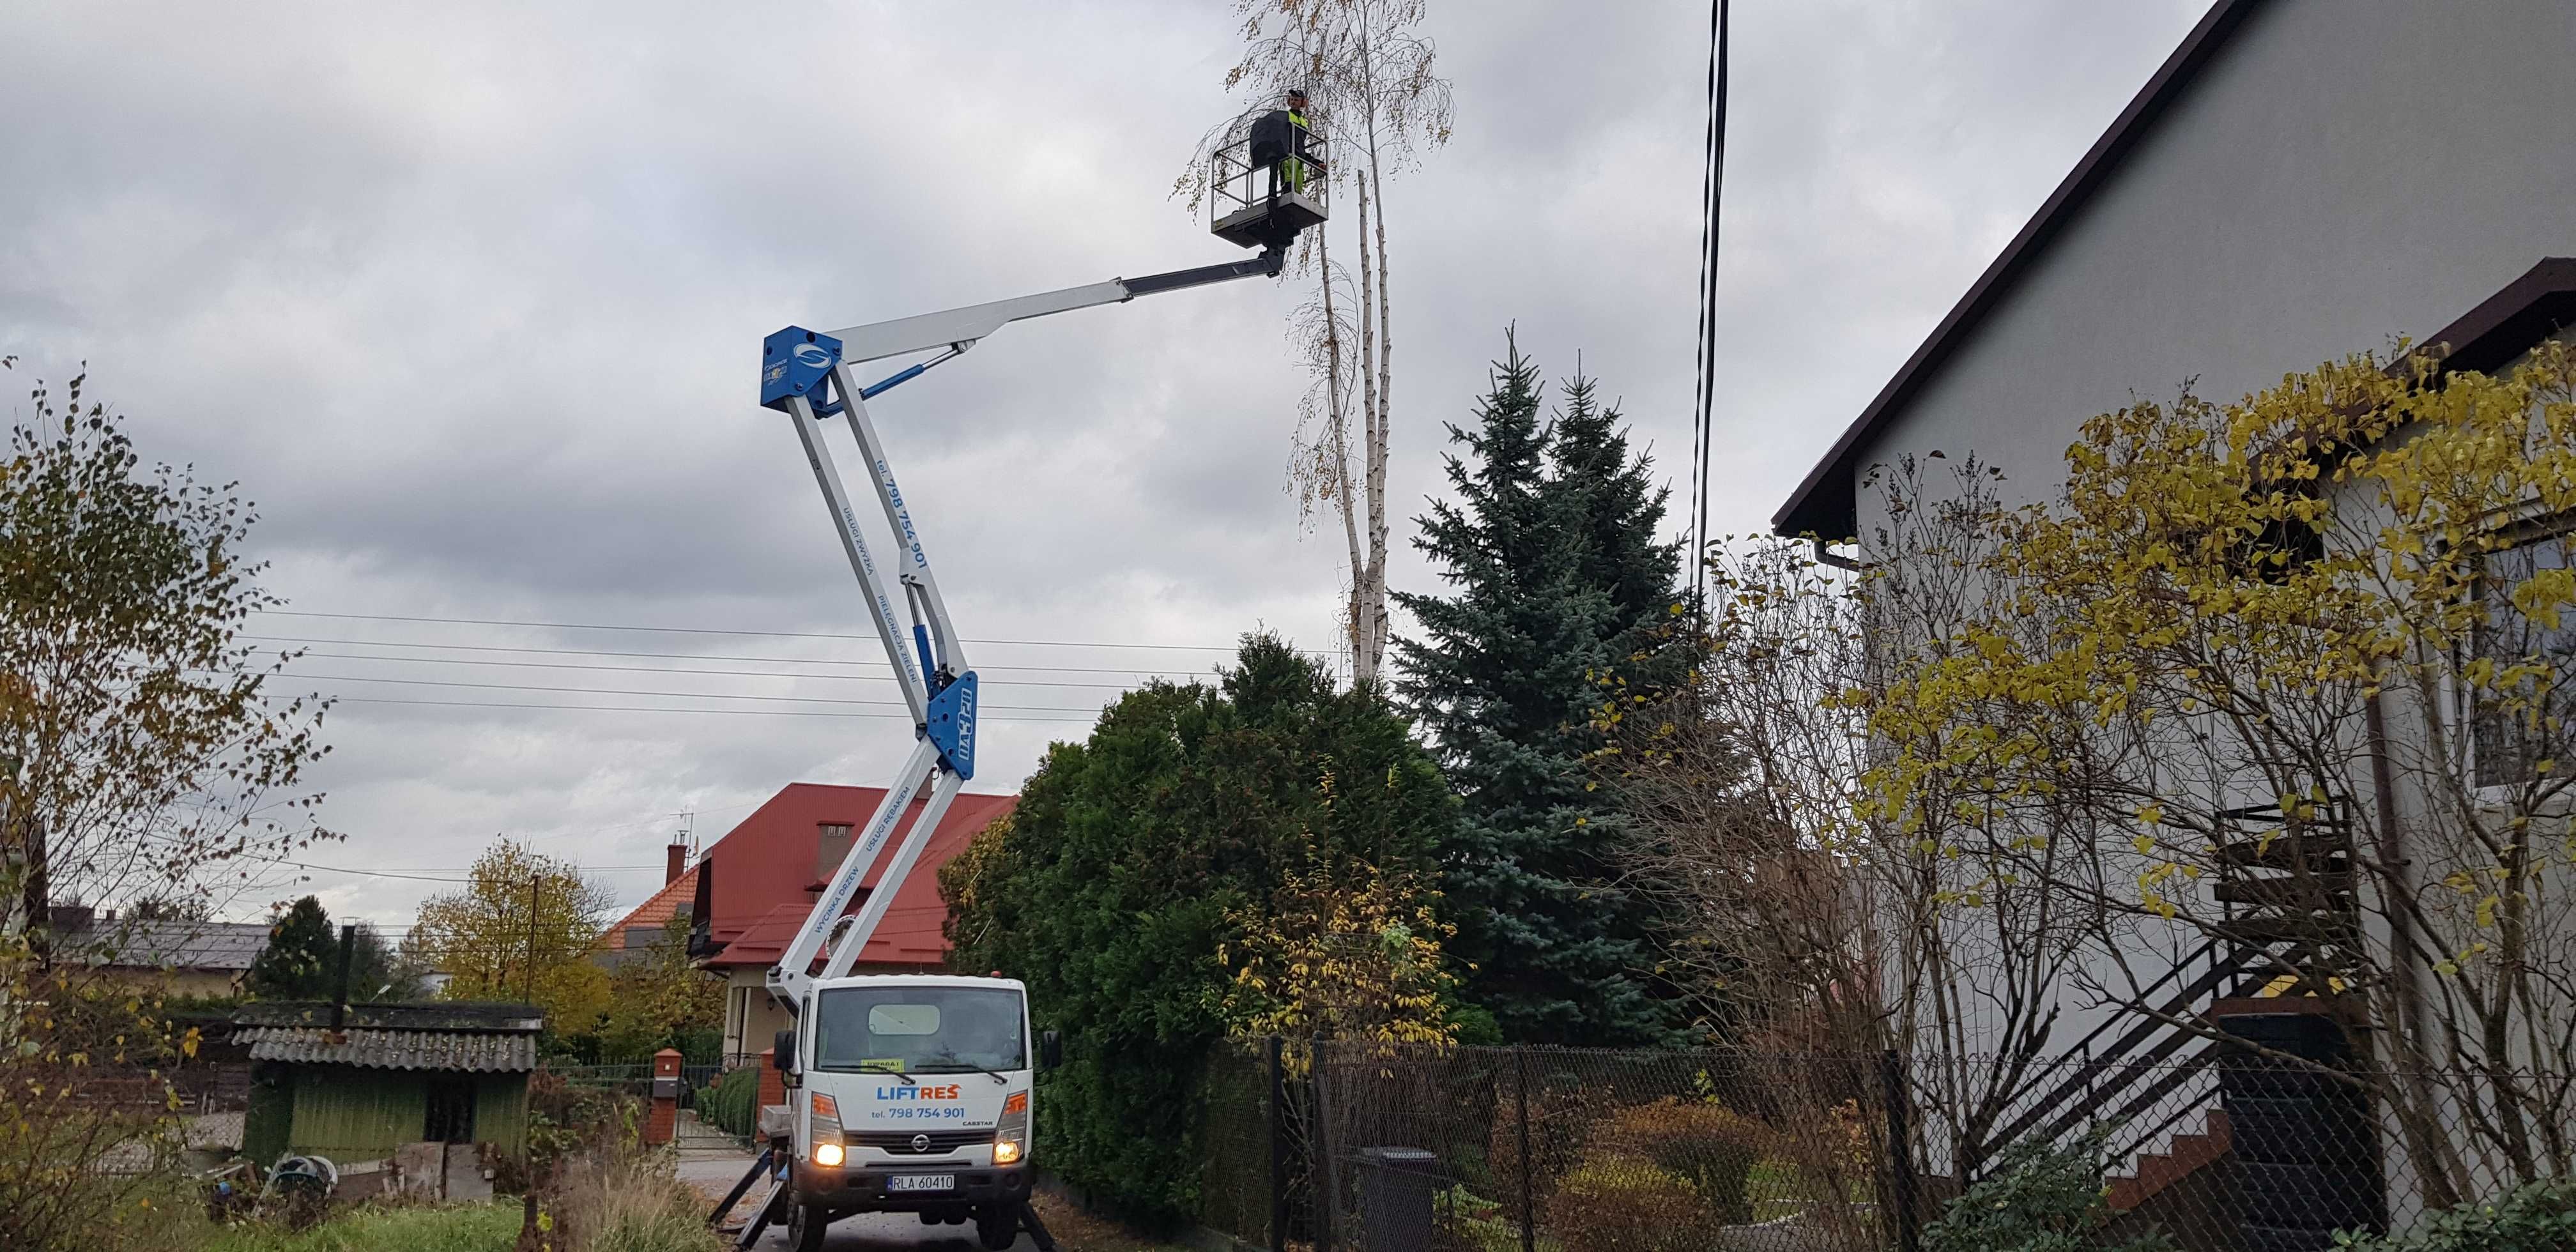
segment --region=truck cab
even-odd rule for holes
[[[925,1224],[975,1224],[984,1247],[1007,1249],[1017,1229],[1016,1215],[1030,1194],[1035,1067],[1052,1060],[1053,1040],[1032,1037],[1024,985],[1019,980],[931,975],[879,975],[815,979],[776,1052],[787,1088],[789,1225],[792,1246],[816,1249],[829,1222],[858,1212],[915,1212]]]

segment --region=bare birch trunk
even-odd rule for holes
[[[1332,463],[1329,476],[1334,504],[1344,531],[1348,561],[1353,577],[1353,591],[1346,605],[1344,631],[1356,665],[1365,651],[1359,589],[1366,568],[1351,477],[1347,432],[1348,402],[1342,372],[1344,345],[1340,335],[1326,234],[1318,231],[1316,241],[1316,258],[1321,276],[1321,299],[1325,324],[1327,419],[1327,442]]]
[[[1368,416],[1366,460],[1367,502],[1369,513],[1369,575],[1366,607],[1369,617],[1370,673],[1377,672],[1388,644],[1386,478],[1391,420],[1391,326],[1386,235],[1384,227],[1378,116],[1373,108],[1366,117],[1367,150],[1366,189],[1360,194],[1362,231],[1374,234],[1374,256],[1364,259],[1364,273],[1375,270],[1375,324],[1374,377],[1366,389]],[[1375,97],[1374,66],[1363,44],[1362,71],[1372,101]],[[1363,352],[1363,364],[1369,364],[1369,353]]]

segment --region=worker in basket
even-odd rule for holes
[[[1310,174],[1324,174],[1326,166],[1310,141],[1307,93],[1301,88],[1290,88],[1286,93],[1286,109],[1270,111],[1254,122],[1250,154],[1253,166],[1271,169],[1273,193],[1283,188],[1291,194],[1304,194]]]
[[[1283,172],[1293,193],[1304,193],[1310,162],[1315,172],[1321,173],[1324,167],[1322,161],[1310,152],[1310,123],[1307,115],[1308,101],[1307,93],[1301,88],[1291,88],[1286,94],[1288,120],[1292,136],[1289,155],[1283,162]]]

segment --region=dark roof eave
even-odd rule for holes
[[[2421,348],[2447,347],[2442,369],[2488,373],[2509,362],[2567,326],[2576,324],[2576,257],[2547,257],[2464,315],[2422,340]]]
[[[1829,539],[1849,538],[1857,526],[1855,479],[1862,468],[1850,463],[1889,422],[2051,239],[2106,180],[2111,169],[2146,133],[2234,30],[2264,0],[2218,0],[2049,197],[1809,473],[1771,519],[1773,532],[1785,536],[1813,533]]]

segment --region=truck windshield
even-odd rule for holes
[[[1021,996],[1010,990],[961,987],[858,987],[826,989],[818,995],[814,1064],[826,1071],[928,1073],[1017,1070],[1027,1068]]]

